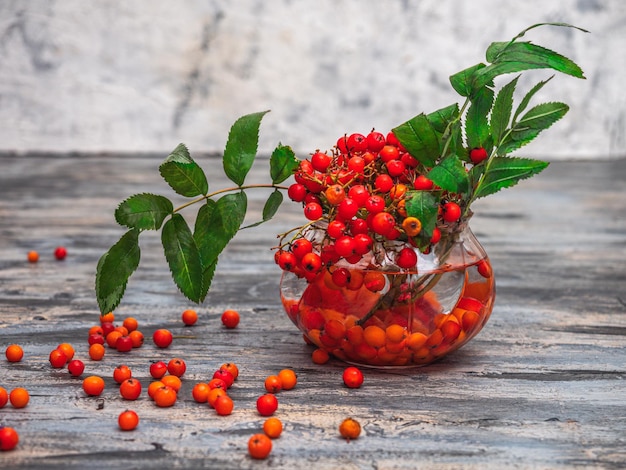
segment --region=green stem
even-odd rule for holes
[[[251,185],[247,185],[235,187],[226,188],[209,193],[187,202],[176,208],[173,212],[175,213],[180,211],[190,206],[195,204],[209,199],[219,194],[236,191],[259,188],[271,188],[275,189],[288,190],[288,187],[274,184],[253,184]]]

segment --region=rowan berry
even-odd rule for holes
[[[379,212],[374,215],[371,220],[371,229],[376,233],[380,235],[385,236],[391,232],[395,225],[395,220],[393,216],[388,212],[382,211],[384,212]]]
[[[363,233],[359,233],[353,236],[354,244],[354,250],[356,254],[363,255],[367,253],[372,249],[373,245],[373,239],[367,234]]]
[[[222,396],[228,395],[225,389],[221,388],[215,388],[210,390],[207,397],[207,401],[209,405],[209,406],[214,407],[217,400]]]
[[[249,438],[248,445],[248,450],[249,454],[252,458],[261,460],[267,458],[271,452],[272,448],[272,442],[270,437],[265,434],[258,433],[253,435]]]
[[[298,238],[291,243],[290,251],[295,255],[297,259],[301,259],[307,254],[311,253],[313,249],[313,245],[312,245],[311,241],[305,238]]]
[[[439,228],[435,227],[433,230],[433,232],[430,241],[431,244],[434,244],[438,243],[441,238],[441,232]]]
[[[101,314],[99,318],[100,318],[100,322],[101,324],[106,322],[109,323],[113,323],[115,320],[115,316],[113,312],[109,312],[105,314]]]
[[[406,247],[401,250],[396,257],[395,261],[398,266],[403,269],[410,269],[415,267],[418,261],[418,257],[414,249],[409,247]]]
[[[354,366],[350,366],[346,368],[345,367],[342,377],[344,384],[349,388],[359,388],[363,384],[364,378],[361,370]]]
[[[34,251],[29,251],[27,255],[28,262],[35,263],[39,260],[39,256],[38,252]]]
[[[55,349],[49,353],[49,362],[53,368],[60,368],[64,367],[67,362],[67,357],[64,352],[58,349]]]
[[[222,313],[221,319],[222,323],[226,328],[233,329],[237,327],[241,318],[239,314],[236,310],[228,309]]]
[[[65,354],[67,362],[68,362],[74,357],[75,351],[72,345],[68,343],[62,343],[57,346],[57,349],[61,351]]]
[[[394,184],[393,179],[387,174],[381,174],[376,177],[374,184],[375,188],[382,193],[386,193],[390,191]]]
[[[121,332],[117,330],[112,331],[106,335],[105,340],[107,345],[112,349],[116,349],[117,345],[117,340],[123,336]]]
[[[278,265],[282,270],[292,272],[296,269],[297,265],[297,257],[293,253],[286,251],[280,251],[278,257]]]
[[[313,202],[309,202],[311,203],[306,204],[304,208],[304,214],[307,219],[313,221],[320,219],[323,215],[323,211],[322,207],[319,203]]]
[[[362,175],[364,171],[366,163],[365,159],[361,156],[352,156],[348,161],[347,166],[349,171],[356,175]],[[346,181],[341,181],[345,184],[351,180],[353,175],[351,174],[349,179]]]
[[[368,147],[368,142],[365,136],[359,133],[354,133],[347,137],[347,148],[350,153],[354,152],[358,153],[366,151]]]
[[[97,376],[87,376],[83,381],[82,387],[85,393],[90,396],[99,396],[103,391],[105,387],[105,382],[101,377]]]
[[[388,174],[392,177],[398,177],[406,171],[406,165],[400,160],[389,160],[385,165],[387,169]]]
[[[293,183],[295,184],[290,185],[287,192],[288,196],[292,201],[297,202],[303,202],[308,190],[306,188],[303,184],[297,183]]]
[[[282,382],[278,375],[271,375],[265,378],[264,384],[264,388],[270,393],[279,393],[282,389]]]
[[[156,361],[151,363],[149,370],[150,374],[153,378],[158,379],[162,378],[167,372],[167,364],[163,361]]]
[[[328,224],[327,231],[329,237],[336,239],[344,235],[346,230],[346,226],[344,222],[339,220],[333,220]]]
[[[402,223],[402,227],[407,235],[407,236],[412,237],[417,236],[421,232],[422,226],[421,222],[418,218],[414,217],[406,217]]]
[[[431,190],[434,186],[434,184],[432,180],[423,175],[419,175],[415,180],[413,184],[414,189],[419,190]]]
[[[115,330],[115,326],[113,322],[105,321],[101,323],[102,332],[105,338],[109,334],[113,331]]]
[[[60,246],[56,248],[54,252],[54,255],[57,260],[63,260],[67,256],[67,252],[66,248]]]
[[[380,196],[376,195],[372,195],[366,200],[365,205],[365,209],[371,214],[375,214],[381,212],[385,209],[385,199]]]
[[[23,358],[24,352],[20,345],[12,344],[7,347],[5,351],[5,356],[9,362],[19,362]]]
[[[312,353],[312,362],[316,364],[320,365],[324,364],[328,362],[330,358],[329,353],[325,350],[320,348],[316,348]]]
[[[96,344],[91,344],[89,348],[89,353],[90,359],[95,361],[99,361],[104,357],[105,353],[105,349],[103,345],[98,343],[94,343]]]
[[[233,384],[235,379],[232,373],[229,371],[225,369],[219,369],[214,372],[212,378],[218,378],[223,380],[226,384],[227,388],[230,388]]]
[[[337,207],[337,217],[343,220],[351,220],[357,213],[359,209],[359,204],[352,199],[347,196]]]
[[[323,263],[321,257],[316,253],[308,253],[301,259],[301,265],[304,270],[309,273],[317,273],[321,270]]]
[[[198,319],[198,315],[196,311],[192,309],[187,309],[182,312],[181,318],[185,326],[190,326],[194,325],[197,321]]]
[[[385,137],[382,133],[375,131],[371,131],[367,136],[368,150],[372,152],[377,153],[386,145],[386,141]]]
[[[479,148],[474,148],[470,150],[469,155],[470,159],[474,164],[478,164],[488,158],[488,154],[485,148],[481,147],[477,147]]]
[[[339,426],[339,431],[341,436],[348,441],[356,439],[360,436],[361,428],[360,423],[355,420],[351,418],[345,418]]]
[[[267,393],[257,398],[256,404],[257,410],[261,416],[270,416],[277,410],[278,406],[278,401],[275,395],[271,393]]]
[[[142,388],[141,384],[139,380],[134,378],[128,378],[121,383],[119,388],[120,394],[124,399],[129,400],[136,400],[140,396]]]
[[[174,405],[177,399],[177,391],[169,386],[165,385],[160,387],[155,390],[153,395],[153,399],[155,403],[158,407],[169,407]]]
[[[134,330],[129,333],[129,337],[131,341],[132,345],[132,348],[138,348],[142,346],[145,340],[144,336],[142,332],[138,330]]]
[[[166,375],[159,380],[166,386],[177,392],[179,391],[182,385],[182,382],[180,378],[174,375]]]
[[[184,360],[179,358],[172,358],[167,365],[167,369],[170,374],[178,377],[182,377],[186,370],[186,364]]]
[[[312,166],[315,170],[323,173],[326,172],[332,161],[332,157],[326,153],[320,152],[315,152],[311,157],[310,161]]]
[[[341,257],[347,258],[355,254],[355,243],[353,237],[348,235],[345,235],[340,237],[336,240],[334,245],[336,253]]]
[[[274,417],[270,417],[265,420],[263,424],[263,430],[266,435],[272,439],[278,438],[281,434],[283,429],[283,425],[279,418]]]
[[[443,205],[443,219],[447,222],[451,222],[449,223],[456,222],[461,216],[461,208],[457,203],[453,202],[448,202]]]
[[[19,436],[17,432],[14,428],[4,426],[0,428],[0,451],[6,451],[13,450],[17,445],[19,441]]]
[[[119,337],[118,337],[115,343],[115,347],[117,351],[122,352],[129,352],[132,350],[133,346],[133,341],[131,337],[127,335],[123,335]]]
[[[195,401],[199,403],[206,403],[208,399],[208,395],[211,389],[207,383],[196,383],[192,389],[192,396]]]
[[[129,366],[124,364],[120,364],[114,369],[113,374],[113,379],[120,385],[123,381],[132,377],[132,372]]]
[[[348,191],[348,197],[355,201],[359,207],[364,207],[367,199],[370,195],[368,188],[362,185],[358,184],[350,187]]]
[[[234,406],[233,400],[226,394],[217,398],[213,406],[217,414],[221,416],[226,416],[231,414],[233,410]]]
[[[157,389],[162,388],[160,387],[165,387],[165,384],[159,380],[155,380],[157,381],[152,381],[149,385],[147,389],[147,393],[150,399],[154,400],[154,395]]]
[[[123,320],[122,326],[126,328],[128,333],[137,330],[139,325],[137,320],[133,317],[128,317]]]
[[[283,369],[279,371],[278,376],[280,378],[283,390],[291,390],[296,386],[297,382],[297,375],[294,370],[288,369]]]
[[[139,416],[135,411],[131,410],[124,410],[118,417],[118,425],[121,430],[127,431],[134,430],[138,426],[139,422]]]
[[[335,206],[342,202],[346,198],[346,194],[344,189],[342,185],[338,184],[333,184],[326,189],[325,194],[327,200],[329,204]]]
[[[388,144],[383,147],[379,152],[379,157],[382,161],[386,163],[394,160],[398,160],[400,156],[400,152],[397,146]]]
[[[160,348],[166,348],[170,346],[173,340],[173,335],[169,330],[165,329],[157,329],[153,334],[153,341],[156,346]]]
[[[78,377],[79,376],[84,372],[85,366],[84,362],[78,359],[74,359],[68,363],[68,370],[70,374],[74,377]]]
[[[5,388],[1,387],[0,388],[0,409],[4,407],[9,401],[9,394]]]
[[[24,408],[29,403],[30,397],[29,393],[26,389],[21,387],[18,387],[10,391],[9,398],[11,405],[15,408]]]
[[[227,363],[223,363],[219,368],[221,370],[225,370],[229,372],[230,372],[233,377],[234,381],[235,380],[237,379],[239,374],[239,370],[237,365],[231,362]]]
[[[104,345],[105,343],[105,336],[101,333],[94,333],[89,335],[88,340],[88,344],[90,345],[95,344],[99,344]]]

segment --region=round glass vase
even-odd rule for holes
[[[367,367],[396,368],[424,366],[456,350],[468,342],[483,328],[491,313],[495,297],[495,284],[488,256],[467,224],[465,227],[441,240],[429,254],[419,253],[416,269],[403,270],[391,263],[368,262],[355,265],[337,263],[314,278],[309,280],[284,271],[280,284],[281,301],[289,318],[303,333],[307,341],[348,363]],[[333,280],[332,271],[341,267],[349,270],[348,282],[340,287]],[[374,257],[380,262],[381,255]]]

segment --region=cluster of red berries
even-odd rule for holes
[[[353,265],[366,260],[368,264],[391,264],[409,271],[417,266],[419,252],[428,253],[441,237],[441,227],[460,222],[463,213],[461,196],[442,191],[437,225],[429,236],[426,247],[418,238],[422,230],[422,223],[418,218],[407,215],[406,202],[412,191],[429,191],[438,189],[426,175],[427,169],[416,158],[406,151],[393,133],[386,135],[372,130],[367,136],[355,133],[340,138],[330,153],[317,151],[308,159],[301,161],[295,173],[295,182],[287,189],[290,199],[303,205],[304,216],[310,221],[288,242],[282,243],[276,253],[275,260],[283,270],[293,272],[308,279],[315,278],[324,266],[331,265],[341,260]],[[469,157],[476,162],[486,157],[485,149],[474,149]],[[322,230],[322,238],[310,234]],[[313,249],[313,243],[319,244],[320,249]]]

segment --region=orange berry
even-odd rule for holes
[[[118,417],[118,424],[121,430],[128,431],[135,429],[139,423],[139,417],[135,411],[129,410],[124,410]]]
[[[407,330],[402,326],[398,324],[392,324],[387,327],[385,331],[386,337],[387,342],[398,343],[405,339],[407,334]]]
[[[142,332],[138,330],[134,330],[129,332],[129,337],[131,340],[133,349],[134,348],[138,348],[142,346],[144,342],[144,336]]]
[[[232,412],[234,407],[234,403],[232,399],[227,395],[223,395],[218,397],[213,406],[216,411],[218,415],[223,416],[230,415]]]
[[[6,357],[9,362],[18,362],[22,359],[24,354],[23,350],[20,346],[16,344],[12,344],[7,347],[5,353]]]
[[[196,311],[191,309],[190,309],[183,311],[181,316],[182,318],[183,323],[187,326],[191,326],[195,324],[196,323],[198,319],[198,315]]]
[[[347,418],[343,420],[339,427],[339,431],[342,437],[349,441],[355,439],[359,437],[361,431],[361,427],[359,423],[355,420],[351,418]]]
[[[329,353],[326,350],[319,348],[312,352],[312,359],[313,363],[320,365],[327,363],[329,361],[330,357]]]
[[[97,376],[87,376],[83,381],[83,389],[86,394],[90,396],[99,396],[103,391],[105,387],[105,382],[101,377]]]
[[[279,418],[273,417],[269,417],[271,418],[267,418],[263,424],[263,430],[265,434],[269,437],[273,439],[278,438],[281,434],[283,429],[283,425]]]
[[[296,386],[297,382],[297,374],[293,370],[289,369],[283,369],[277,374],[282,384],[283,390],[291,390]]]
[[[365,342],[369,345],[375,348],[381,347],[385,345],[386,339],[385,331],[380,327],[376,325],[370,325],[364,329],[363,333]]]
[[[107,322],[112,323],[114,322],[115,318],[115,316],[113,312],[111,312],[104,314],[100,315],[100,322],[103,323]]]
[[[38,252],[34,251],[29,251],[27,255],[28,262],[35,263],[38,261],[39,257],[39,256]]]
[[[198,383],[193,386],[192,392],[192,396],[196,402],[201,403],[206,403],[208,399],[208,395],[211,389],[207,383]]]
[[[219,369],[229,371],[235,380],[236,380],[239,374],[239,370],[237,365],[229,362],[229,363],[222,364]]]
[[[72,345],[68,343],[62,343],[57,346],[58,350],[62,351],[65,355],[67,359],[65,360],[69,363],[74,356],[75,352],[75,351]]]
[[[212,407],[214,407],[218,399],[223,396],[227,395],[227,393],[224,389],[220,388],[215,388],[210,390],[207,399],[208,404]]]
[[[154,399],[154,395],[157,389],[158,389],[165,386],[162,381],[154,381],[149,384],[147,391],[148,395],[151,399]]]
[[[272,447],[272,441],[267,435],[259,433],[251,436],[248,442],[248,451],[251,457],[255,459],[265,459],[270,454]]]
[[[123,336],[124,336],[121,332],[117,330],[112,330],[106,337],[106,342],[109,347],[113,349],[117,349],[116,348],[117,339],[122,337]]]
[[[9,401],[9,395],[6,389],[0,386],[0,409],[4,407]]]
[[[169,386],[165,385],[164,386],[157,388],[154,392],[153,398],[156,405],[160,407],[169,407],[174,405],[177,399],[177,391]]]
[[[95,343],[97,344],[92,344],[89,348],[89,353],[90,359],[97,361],[99,361],[104,357],[105,353],[105,349],[103,345],[99,344]]]
[[[138,321],[133,317],[128,317],[124,319],[122,326],[125,327],[128,332],[129,333],[138,329]]]
[[[19,387],[12,390],[9,395],[9,399],[11,403],[14,408],[24,408],[28,404],[30,397],[29,392],[25,388]]]
[[[279,375],[271,375],[266,378],[264,382],[264,386],[267,391],[271,393],[277,393],[281,391],[283,387],[282,382],[278,376]]]
[[[171,387],[174,391],[178,392],[180,390],[182,383],[180,378],[174,375],[166,375],[161,378],[161,382],[166,386],[167,386]]]

